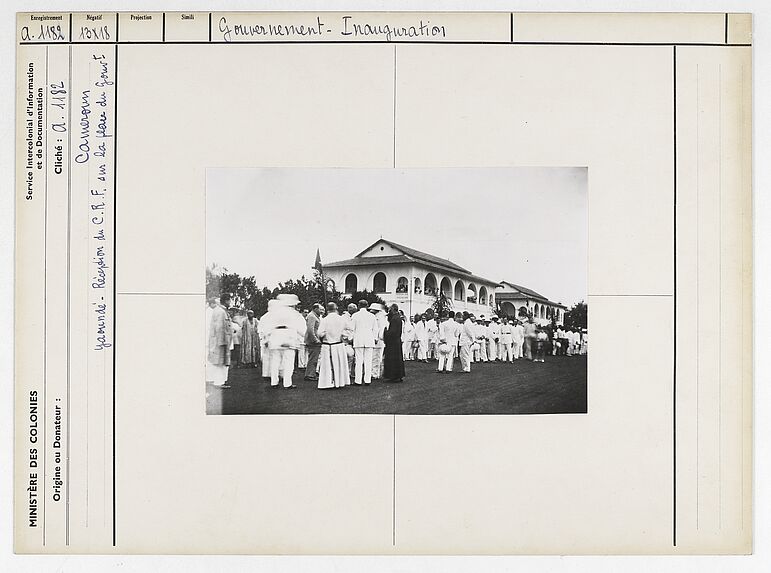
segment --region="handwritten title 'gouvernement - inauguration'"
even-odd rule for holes
[[[333,22],[323,21],[321,16],[316,16],[313,22],[264,22],[254,21],[246,23],[232,23],[224,16],[219,19],[218,28],[226,42],[262,37],[295,39],[332,38],[337,35],[345,39],[368,39],[374,41],[391,41],[403,39],[419,40],[442,39],[447,37],[446,26],[433,24],[430,20],[418,19],[410,24],[394,24],[363,21],[352,15],[342,15],[339,20]]]

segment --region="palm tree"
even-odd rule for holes
[[[447,313],[451,312],[453,307],[452,302],[445,294],[440,288],[435,293],[434,297],[434,301],[431,306],[436,316],[441,317],[446,311]]]

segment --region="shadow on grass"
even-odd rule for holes
[[[401,383],[385,383],[375,379],[370,386],[348,386],[340,389],[318,390],[315,382],[304,381],[302,371],[294,373],[293,382],[298,389],[271,388],[269,382],[261,378],[260,368],[245,368],[231,369],[229,379],[230,389],[206,388],[207,414],[402,414],[425,415],[523,414],[587,413],[587,360],[586,356],[571,357],[547,357],[545,364],[521,360],[514,363],[474,363],[471,372],[436,373],[436,362],[425,363],[406,362],[406,379]]]

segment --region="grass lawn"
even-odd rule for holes
[[[328,390],[318,390],[315,382],[303,381],[303,371],[294,371],[293,382],[298,389],[270,388],[269,381],[261,379],[259,368],[243,368],[231,369],[229,378],[230,390],[207,386],[207,414],[340,414],[546,414],[587,412],[587,356],[561,357],[547,356],[545,364],[520,360],[513,363],[473,363],[471,373],[435,373],[436,363],[406,362],[406,377],[402,383],[385,383],[375,379],[370,386],[351,386]],[[455,368],[460,368],[456,359]]]

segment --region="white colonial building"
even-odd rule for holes
[[[387,304],[396,303],[408,316],[422,313],[432,306],[440,289],[452,303],[453,311],[468,311],[478,316],[482,314],[489,316],[495,311],[496,289],[500,286],[498,282],[473,275],[470,271],[450,261],[381,238],[351,259],[324,264],[323,269],[326,278],[333,280],[338,291],[348,293],[365,290],[377,293]]]
[[[536,323],[543,325],[551,322],[552,316],[556,323],[560,325],[564,323],[564,314],[566,307],[559,303],[552,302],[542,295],[528,288],[505,281],[501,281],[496,290],[496,297],[498,304],[498,311],[500,315],[522,319],[531,315]]]

